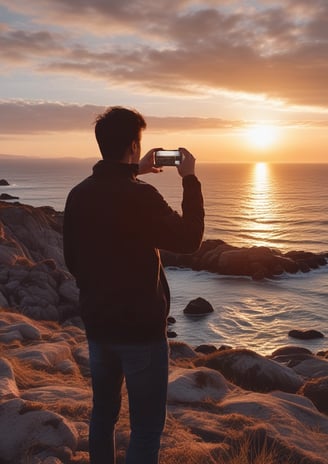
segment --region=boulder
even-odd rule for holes
[[[192,359],[197,357],[197,353],[187,344],[182,342],[174,341],[170,341],[169,345],[170,349],[170,359],[174,360],[183,359]]]
[[[277,349],[271,354],[271,358],[275,358],[277,356],[285,356],[299,354],[307,354],[312,355],[312,353],[309,349],[292,345],[288,346],[281,347]]]
[[[190,301],[184,309],[183,312],[186,314],[196,316],[207,314],[208,314],[214,311],[214,310],[211,304],[206,300],[200,297]]]
[[[35,345],[24,346],[20,348],[16,348],[11,351],[12,355],[25,362],[36,369],[43,370],[52,369],[59,370],[56,365],[67,359],[72,359],[71,349],[68,343],[62,342],[52,343],[45,342]]]
[[[198,402],[206,400],[220,401],[230,391],[236,389],[236,387],[227,381],[221,373],[203,367],[196,369],[177,368],[169,375],[168,394],[168,402],[185,402],[189,403]]]
[[[61,416],[55,413],[43,410],[32,403],[16,398],[0,404],[0,455],[3,462],[14,463],[25,462],[26,457],[29,456],[29,462],[34,462],[33,458],[40,457],[40,463],[48,456],[52,456],[57,457],[65,462],[69,462],[77,446],[77,442],[78,438],[76,429]]]
[[[324,336],[325,335],[316,330],[311,329],[309,330],[293,330],[289,331],[288,335],[291,337],[303,340],[307,340],[319,338],[323,338]]]
[[[302,359],[298,362],[294,363],[290,366],[297,374],[307,379],[317,378],[324,377],[328,376],[328,359],[316,356],[310,356],[306,357],[308,358]]]
[[[303,395],[310,399],[318,409],[320,411],[328,415],[328,376],[324,376],[326,377],[321,377],[316,379],[312,379],[306,382],[301,388],[298,393]]]
[[[15,378],[14,372],[9,360],[4,358],[0,358],[0,399],[2,400],[7,399],[11,399],[19,396],[19,393]]]
[[[250,350],[237,349],[219,351],[195,360],[194,363],[197,366],[203,366],[217,370],[223,374],[229,381],[245,389],[261,392],[267,392],[277,390],[294,393],[303,385],[303,379],[291,369],[285,366],[264,357]]]
[[[83,376],[90,376],[89,352],[87,343],[85,343],[80,346],[78,346],[72,350],[72,354],[75,360],[78,365],[81,372]]]
[[[202,344],[195,348],[196,353],[209,354],[217,351],[217,348],[213,345],[206,344]]]
[[[8,186],[10,185],[8,181],[4,179],[0,179],[0,186]]]
[[[41,335],[40,331],[36,326],[31,323],[23,322],[19,322],[14,324],[6,325],[3,327],[0,326],[0,342],[5,343],[9,343],[13,341],[36,340],[41,340]]]

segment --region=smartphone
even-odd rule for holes
[[[156,167],[165,166],[179,166],[182,160],[182,155],[179,150],[158,150],[156,151],[155,152],[155,165]]]

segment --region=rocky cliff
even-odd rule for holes
[[[15,308],[25,315],[34,319],[61,321],[75,314],[77,304],[78,292],[74,281],[65,268],[62,249],[62,214],[58,213],[51,208],[47,207],[36,208],[18,203],[11,204],[0,201],[0,306]]]

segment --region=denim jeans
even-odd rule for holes
[[[121,403],[121,388],[125,376],[129,402],[130,426],[131,430],[129,444],[126,455],[126,464],[157,464],[160,445],[160,439],[165,423],[168,374],[168,343],[164,340],[159,342],[139,345],[121,345],[89,340],[90,366],[91,370],[93,393],[93,407],[90,424],[89,444],[90,448],[90,464],[115,464],[115,425],[118,419]]]

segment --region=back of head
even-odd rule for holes
[[[102,114],[97,117],[95,125],[95,133],[99,148],[101,152],[103,159],[109,159],[119,161],[123,159],[126,151],[131,145],[133,141],[139,142],[141,137],[141,130],[146,129],[146,123],[142,115],[136,111],[117,106],[115,107],[111,107]]]

